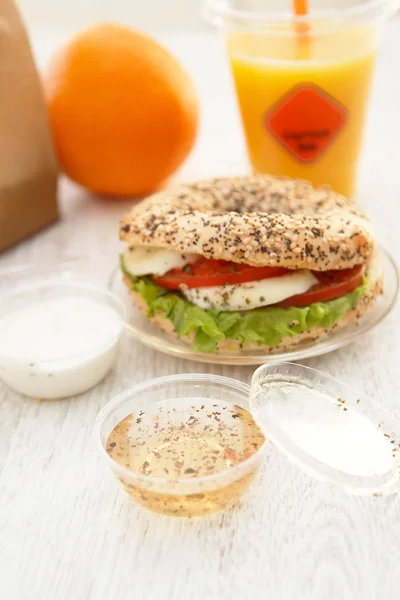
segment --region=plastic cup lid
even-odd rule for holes
[[[265,436],[305,471],[317,478],[339,486],[349,493],[369,495],[387,495],[398,491],[400,486],[400,423],[380,407],[378,403],[354,390],[337,379],[315,369],[291,363],[262,365],[253,375],[250,405],[254,417],[263,429]]]

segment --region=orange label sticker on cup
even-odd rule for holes
[[[314,163],[334,140],[344,126],[347,118],[347,111],[345,107],[319,87],[312,84],[304,84],[293,89],[278,102],[265,116],[265,124],[267,128],[282,146],[301,162]]]

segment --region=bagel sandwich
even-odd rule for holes
[[[123,278],[133,301],[155,325],[191,344],[195,350],[208,353],[257,349],[272,353],[319,340],[349,325],[356,324],[382,291],[383,283],[371,223],[365,214],[350,200],[325,187],[314,188],[306,181],[262,175],[203,181],[154,194],[135,206],[120,221],[120,238],[127,246],[121,257]]]

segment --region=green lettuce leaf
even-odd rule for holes
[[[195,336],[192,346],[197,351],[208,353],[215,353],[217,342],[224,339],[234,339],[245,345],[251,343],[276,347],[284,337],[294,337],[319,325],[325,328],[331,327],[335,323],[350,309],[355,307],[359,298],[366,288],[366,280],[354,291],[344,296],[329,301],[316,303],[306,307],[295,307],[283,308],[274,306],[243,311],[233,312],[201,309],[188,301],[177,292],[166,290],[156,285],[150,277],[133,277],[126,270],[121,257],[121,269],[132,280],[132,289],[141,294],[148,307],[148,314],[150,318],[156,313],[161,313],[172,322],[179,336],[186,336],[194,332]]]

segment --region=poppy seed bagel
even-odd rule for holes
[[[374,251],[374,239],[371,224],[366,215],[350,200],[326,187],[314,188],[309,182],[265,175],[225,178],[183,185],[154,194],[135,206],[122,218],[120,226],[120,239],[130,246],[154,247],[199,254],[207,258],[218,259],[257,266],[279,266],[296,269],[305,268],[318,271],[347,269],[362,263],[367,263]]]

